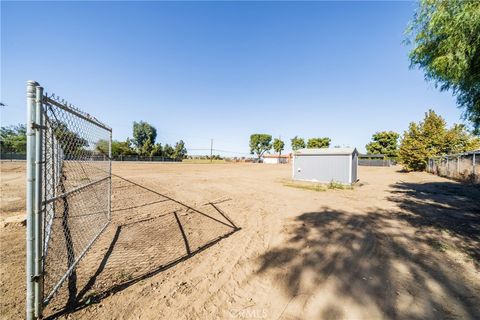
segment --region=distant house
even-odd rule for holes
[[[263,155],[263,163],[268,164],[284,164],[289,163],[291,158],[291,154],[277,155],[279,154],[266,154],[268,155]]]
[[[302,149],[295,152],[293,159],[292,172],[294,180],[300,180],[326,183],[333,181],[348,184],[355,183],[357,179],[358,153],[357,149],[353,148],[322,148],[320,149]]]

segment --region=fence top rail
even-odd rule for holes
[[[359,154],[358,157],[361,158],[371,158],[386,159],[386,156],[382,154]]]
[[[479,150],[475,150],[467,152],[454,154],[449,154],[438,156],[431,157],[430,159],[438,159],[452,157],[465,156],[469,155],[480,154],[480,148]]]
[[[59,102],[59,97],[55,97],[53,94],[49,97],[46,93],[43,97],[43,102],[47,104],[55,105],[56,107],[60,108],[65,111],[73,114],[78,117],[102,128],[110,132],[112,132],[111,128],[94,117],[83,111],[75,107],[70,104],[66,105],[65,101]]]

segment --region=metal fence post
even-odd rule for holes
[[[474,151],[473,156],[472,164],[473,166],[472,170],[474,181],[475,183],[476,181],[476,169],[475,171],[476,167],[475,169],[476,165],[476,154]]]
[[[456,169],[457,173],[456,171],[457,176],[458,176],[460,172],[459,165],[460,160],[460,156],[457,156]]]
[[[35,161],[35,103],[35,88],[37,84],[35,81],[27,81],[27,130],[26,137],[27,141],[26,190],[26,319],[30,320],[34,319],[34,303],[35,261],[34,262],[35,256],[34,252],[35,248],[35,240],[34,236],[35,226],[34,227],[35,219]]]
[[[109,148],[108,152],[109,162],[109,185],[108,204],[108,220],[111,220],[111,208],[112,188],[112,155],[111,151],[112,141],[112,133],[110,130],[109,137]]]
[[[35,264],[34,268],[35,272],[34,293],[34,314],[36,318],[40,318],[42,315],[42,302],[43,295],[42,291],[43,273],[43,223],[42,196],[42,168],[43,164],[42,149],[43,145],[42,140],[42,131],[44,127],[43,118],[42,102],[43,94],[43,88],[39,86],[36,87],[35,122],[35,199],[35,226],[34,230],[35,236],[35,256],[34,254]]]

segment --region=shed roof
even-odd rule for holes
[[[296,151],[295,155],[350,155],[357,151],[356,148],[320,148],[310,149],[306,148],[308,149],[301,149]]]

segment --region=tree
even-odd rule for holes
[[[420,122],[419,126],[421,130],[421,140],[425,146],[429,156],[433,156],[437,155],[444,154],[445,137],[447,130],[446,125],[446,121],[440,116],[436,114],[433,110],[429,110],[425,115],[425,118],[423,122]]]
[[[102,154],[107,155],[108,155],[109,149],[109,141],[104,139],[100,139],[96,144],[96,148],[95,146],[96,151],[97,151]],[[112,154],[113,156],[113,151]],[[112,142],[113,144],[113,141]]]
[[[20,124],[15,126],[1,127],[0,132],[0,150],[3,152],[9,152],[26,153],[26,125]]]
[[[174,151],[173,155],[174,159],[179,160],[183,159],[185,158],[187,154],[187,150],[185,147],[184,141],[182,140],[181,140],[177,142],[174,147]]]
[[[135,149],[133,147],[133,143],[131,139],[127,137],[126,141],[117,143],[112,142],[112,152],[116,151],[114,150],[118,150],[118,154],[123,155],[135,155],[136,153]]]
[[[414,47],[410,53],[411,67],[417,66],[425,72],[425,78],[433,83],[443,91],[450,89],[457,98],[457,104],[464,109],[464,118],[472,122],[477,135],[480,131],[480,0],[421,0],[417,11],[407,30],[408,37],[407,42],[413,42]]]
[[[328,148],[330,145],[331,139],[327,137],[322,137],[324,138],[312,138],[308,139],[307,146],[307,148]]]
[[[273,142],[273,147],[274,151],[280,155],[284,148],[285,143],[280,139],[279,138],[275,138]]]
[[[51,125],[55,139],[57,140],[65,154],[68,155],[80,153],[90,153],[91,151],[86,149],[89,145],[88,140],[84,138],[77,133],[71,130],[68,125],[60,121],[52,121]]]
[[[300,137],[296,136],[295,137],[291,139],[291,146],[293,151],[297,151],[297,150],[305,148],[305,142],[303,138],[298,138]]]
[[[112,157],[115,157],[128,155],[132,155],[136,154],[135,150],[131,147],[131,143],[128,137],[126,141],[122,141],[112,140],[111,145],[111,153]],[[104,154],[108,155],[108,141],[106,140],[99,140],[96,145],[96,150],[101,153]]]
[[[150,153],[150,156],[163,156],[163,149],[161,143],[156,143],[153,147]]]
[[[150,140],[150,145],[151,143],[152,147],[155,142],[157,134],[156,129],[156,128],[146,122],[142,121],[138,122],[133,122],[133,142],[137,149],[141,149],[145,144],[147,140]]]
[[[150,156],[151,153],[153,149],[154,145],[151,139],[149,138],[145,140],[143,145],[138,149],[138,154],[141,156]]]
[[[256,153],[258,158],[261,158],[263,154],[267,151],[269,151],[272,147],[271,140],[272,142],[272,136],[267,134],[252,134],[250,137],[250,153],[252,154]]]
[[[399,156],[402,163],[405,169],[408,170],[420,171],[425,170],[430,153],[428,151],[423,141],[422,132],[422,128],[417,124],[412,122],[409,126],[409,130],[405,132],[403,137],[399,151]]]
[[[449,129],[446,128],[446,123],[444,119],[433,111],[429,110],[425,115],[424,121],[417,123],[411,122],[409,128],[404,134],[400,147],[398,155],[405,168],[405,169],[418,171],[425,170],[429,158],[447,154],[465,152],[473,150],[480,146],[480,139],[471,135],[465,128],[465,126],[455,124]]]
[[[391,131],[384,131],[378,132],[372,135],[372,142],[368,143],[366,146],[367,153],[372,154],[382,154],[389,158],[396,158],[398,154],[398,140],[400,135],[398,133]]]
[[[464,125],[460,124],[454,124],[451,129],[447,130],[445,134],[444,140],[444,144],[442,150],[442,154],[451,154],[460,153],[472,150],[476,150],[480,148],[480,138],[472,136],[466,129]]]
[[[174,157],[175,149],[171,146],[169,144],[165,144],[164,148],[163,149],[163,156],[168,158],[172,158]]]

